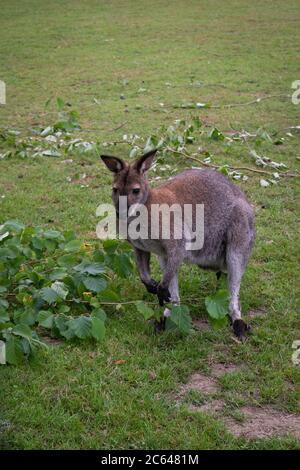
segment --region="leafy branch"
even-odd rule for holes
[[[96,241],[93,247],[78,239],[72,231],[61,232],[57,230],[27,226],[17,221],[8,221],[0,227],[0,363],[19,364],[42,348],[48,348],[43,341],[44,336],[58,337],[67,340],[79,340],[102,341],[106,331],[107,309],[113,307],[117,310],[130,306],[136,307],[138,313],[148,320],[152,318],[159,320],[163,312],[157,301],[148,302],[141,300],[123,300],[120,291],[120,286],[133,272],[132,252],[124,243],[117,240]],[[172,313],[168,323],[168,328],[177,329],[183,333],[189,333],[191,325],[191,320],[188,307],[169,304]]]
[[[5,361],[12,364],[21,363],[24,357],[28,357],[44,344],[37,335],[37,328],[52,335],[62,337],[68,340],[79,338],[100,341],[105,333],[106,314],[101,305],[113,305],[121,301],[118,291],[118,280],[129,276],[133,270],[132,254],[118,240],[109,240],[97,243],[94,249],[76,238],[73,232],[63,232],[27,226],[17,221],[8,221],[0,227],[0,339],[5,345]]]

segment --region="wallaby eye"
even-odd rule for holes
[[[140,190],[140,188],[135,188],[132,190],[133,194],[139,194]]]

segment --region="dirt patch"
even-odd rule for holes
[[[244,415],[245,420],[241,422],[229,417],[224,419],[225,423],[233,435],[237,437],[245,437],[249,439],[262,438],[273,436],[281,436],[289,434],[293,434],[296,438],[300,438],[300,414],[290,414],[278,411],[270,407],[259,408],[255,407],[247,406],[240,409],[240,410]]]
[[[216,413],[222,411],[225,405],[225,401],[216,399],[199,406],[193,405],[189,405],[189,410],[199,412]]]
[[[91,176],[84,174],[79,178],[71,180],[71,183],[75,185],[88,185],[94,178],[95,180],[95,176]]]
[[[92,231],[87,231],[89,232],[85,232],[83,235],[84,238],[87,239],[95,240],[98,239],[96,232]]]
[[[218,378],[221,377],[226,374],[230,373],[234,373],[239,371],[240,369],[240,367],[232,363],[227,364],[219,363],[217,364],[212,365],[212,372],[211,372],[213,376]]]
[[[235,373],[241,370],[241,366],[232,363],[224,364],[222,363],[212,364],[211,371],[212,376],[208,376],[200,373],[195,373],[190,377],[189,381],[181,386],[175,398],[178,405],[182,402],[182,398],[190,391],[198,391],[207,396],[207,401],[200,405],[190,404],[188,407],[191,412],[202,412],[209,413],[223,419],[225,424],[230,432],[236,437],[244,437],[248,439],[258,439],[267,438],[273,436],[284,436],[290,434],[299,439],[300,439],[300,414],[291,414],[279,411],[269,406],[261,407],[247,406],[237,409],[242,416],[242,420],[238,420],[233,417],[224,416],[225,401],[218,399],[213,399],[210,395],[218,392],[218,379],[226,374],[230,374]]]
[[[267,315],[267,313],[265,309],[253,309],[248,312],[248,316],[251,318],[256,318],[263,317]]]
[[[224,374],[237,372],[240,368],[236,365],[231,363],[227,364],[220,363],[212,365],[212,376],[208,376],[200,373],[195,373],[190,377],[189,381],[181,386],[177,394],[177,398],[181,398],[187,393],[191,390],[195,390],[201,392],[205,394],[212,394],[218,392],[218,378],[222,377]]]
[[[194,373],[191,377],[188,383],[182,385],[179,390],[177,394],[177,398],[182,398],[185,394],[191,390],[195,390],[207,394],[212,393],[216,393],[218,389],[218,385],[216,379],[207,376],[199,373]]]
[[[49,336],[41,336],[41,340],[49,346],[54,347],[56,347],[61,345],[65,342],[62,340],[57,338],[53,338]]]
[[[207,321],[203,319],[196,319],[194,320],[193,321],[193,325],[195,328],[196,329],[202,332],[208,331],[210,330],[210,326],[208,322],[209,321]]]

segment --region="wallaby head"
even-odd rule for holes
[[[144,204],[147,200],[149,192],[149,185],[147,176],[147,172],[150,168],[157,150],[158,149],[153,149],[142,156],[131,164],[129,164],[123,160],[117,157],[105,155],[101,155],[101,158],[109,170],[114,173],[112,192],[112,197],[117,213],[119,213],[119,196],[127,196],[127,211],[133,204]]]

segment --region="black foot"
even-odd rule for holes
[[[216,272],[217,281],[218,280],[219,280],[222,274],[222,273],[223,272],[220,271]]]
[[[251,329],[249,325],[246,324],[243,320],[239,319],[233,322],[233,329],[234,333],[241,341],[245,340],[246,334],[249,333],[250,333]]]
[[[157,292],[158,282],[153,279],[151,279],[150,282],[146,283],[144,281],[144,284],[146,288],[149,293],[157,295]]]
[[[166,327],[166,317],[162,317],[160,321],[155,320],[154,323],[155,333],[158,334],[164,331]]]
[[[164,304],[164,302],[169,302],[170,300],[170,293],[168,288],[164,287],[159,284],[157,288],[157,294],[159,302],[159,303],[162,307]]]

